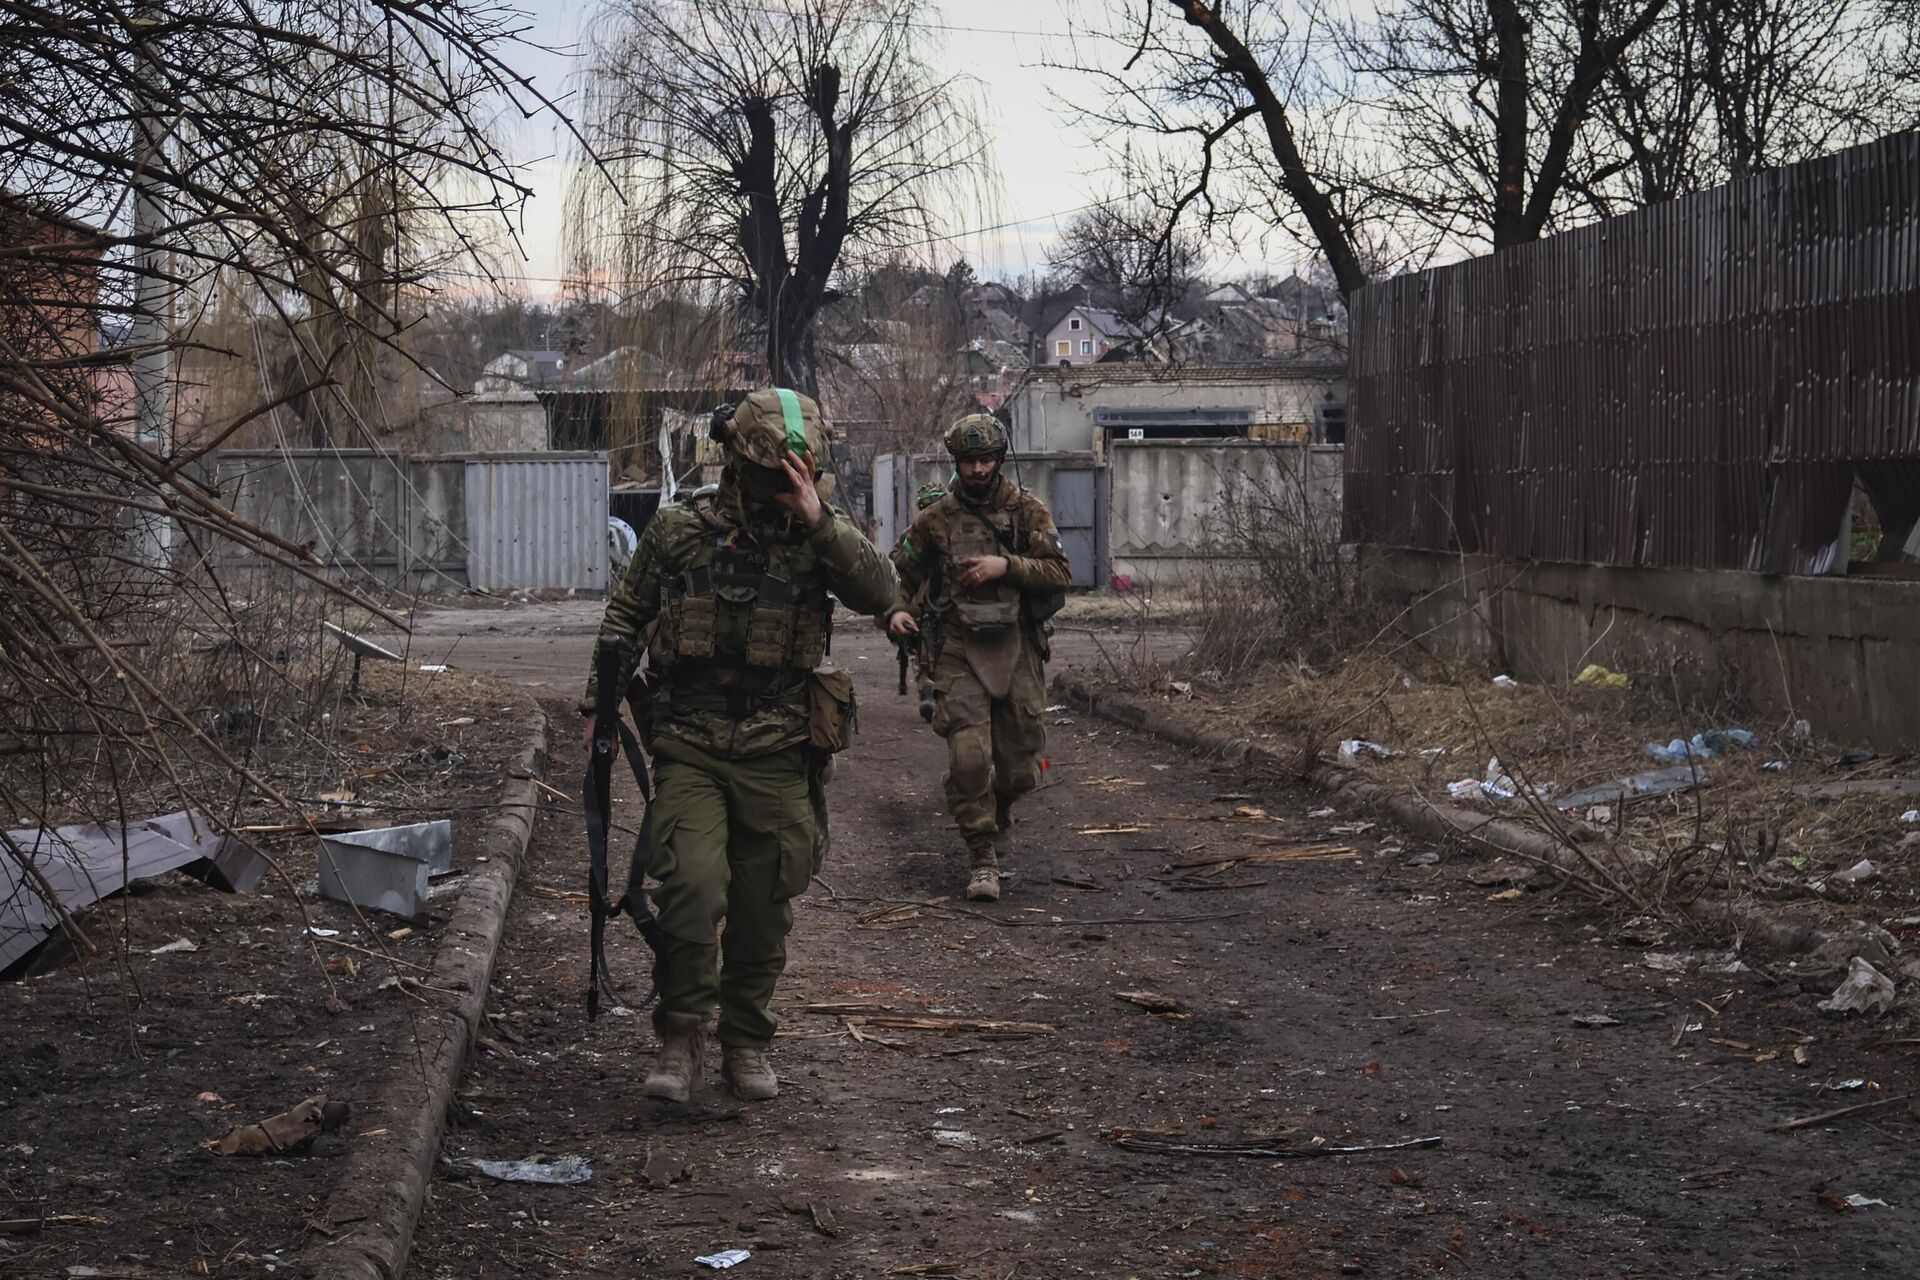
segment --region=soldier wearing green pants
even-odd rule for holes
[[[945,495],[919,512],[894,555],[902,590],[886,613],[885,627],[898,640],[923,632],[918,616],[930,616],[940,630],[930,658],[934,688],[933,728],[947,740],[950,760],[945,795],[970,857],[967,897],[985,902],[999,898],[999,863],[1011,852],[1011,806],[1039,784],[1044,743],[1044,662],[1048,656],[1048,628],[1036,622],[1022,596],[1058,593],[1072,577],[1051,516],[1042,500],[1001,474],[1008,442],[999,421],[977,413],[957,421],[945,436],[957,472]]]
[[[643,1088],[649,1095],[684,1102],[703,1075],[704,1024],[718,1004],[723,1077],[738,1095],[751,1101],[775,1097],[778,1084],[766,1054],[776,1026],[767,1008],[784,967],[792,898],[805,889],[825,850],[825,753],[812,744],[822,702],[814,673],[826,654],[834,597],[861,614],[877,614],[893,599],[897,582],[890,564],[841,512],[822,503],[814,481],[826,442],[814,401],[784,389],[753,392],[731,416],[715,413],[715,430],[729,448],[722,482],[654,515],[604,616],[601,640],[620,645],[621,679],[655,765],[656,795],[646,869],[660,886],[653,898],[666,939],[654,1025],[661,1049]],[[591,723],[597,690],[591,678],[581,708]],[[631,685],[644,649],[650,671]]]

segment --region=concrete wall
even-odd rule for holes
[[[1099,567],[1097,581],[1105,582],[1111,574],[1129,574],[1141,585],[1179,585],[1193,582],[1205,567],[1235,556],[1223,540],[1222,502],[1230,496],[1253,496],[1263,501],[1308,500],[1330,539],[1337,532],[1341,500],[1341,449],[1336,446],[1306,446],[1239,440],[1116,441],[1105,466],[1106,564]],[[1051,504],[1053,472],[1061,467],[1084,468],[1098,462],[1091,453],[1056,452],[1010,459],[1007,472]],[[953,468],[945,453],[914,456],[907,467],[908,499],[922,484],[944,484]],[[885,516],[889,504],[876,492],[877,538],[888,548],[903,529]]]
[[[1194,582],[1207,565],[1238,558],[1226,526],[1225,504],[1250,499],[1263,506],[1279,505],[1291,510],[1303,502],[1312,508],[1323,538],[1335,538],[1340,517],[1342,449],[1336,446],[1273,444],[1245,440],[1116,441],[1109,456],[1109,552],[1112,574],[1129,575],[1142,585],[1180,585]]]
[[[204,475],[239,517],[290,542],[311,544],[331,577],[376,582],[408,592],[447,593],[478,585],[506,588],[602,590],[606,584],[607,471],[604,453],[540,453],[529,455],[405,456],[370,450],[294,450],[286,451],[218,451],[209,456]],[[217,569],[232,576],[260,566],[260,560],[228,542],[215,549]],[[541,482],[530,487],[523,477],[530,468],[540,469]],[[472,493],[485,493],[490,500],[476,508],[468,500]]]
[[[1251,410],[1254,431],[1285,430],[1311,431],[1316,409],[1330,391],[1337,403],[1345,400],[1344,376],[1338,370],[1232,367],[1210,376],[1201,369],[1136,365],[1092,365],[1069,370],[1036,368],[1010,402],[1013,449],[1023,453],[1070,452],[1105,453],[1105,438],[1094,427],[1094,409],[1129,409],[1245,408]]]
[[[549,447],[546,411],[531,391],[513,390],[465,396],[422,409],[420,446],[451,454],[538,451]]]
[[[1645,679],[1679,682],[1683,696],[1710,698],[1729,684],[1751,701],[1765,722],[1807,718],[1820,736],[1888,751],[1920,746],[1920,582],[1867,578],[1775,576],[1732,570],[1643,569],[1547,563],[1530,564],[1370,546],[1361,549],[1364,562],[1382,588],[1410,605],[1409,626],[1446,650],[1481,657],[1523,679],[1565,680],[1593,661]]]

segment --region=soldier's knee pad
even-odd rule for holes
[[[950,772],[955,782],[965,790],[980,790],[985,788],[992,773],[992,758],[990,742],[987,734],[977,727],[953,733],[949,738]]]

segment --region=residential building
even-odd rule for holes
[[[512,350],[499,355],[485,365],[473,391],[479,394],[520,390],[544,390],[559,382],[567,363],[565,353],[554,350]]]
[[[1113,312],[1082,304],[1070,308],[1046,330],[1042,346],[1042,365],[1078,365],[1095,363],[1122,349],[1138,344],[1146,336],[1138,326]]]

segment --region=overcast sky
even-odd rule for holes
[[[1072,61],[1068,0],[938,0],[930,8],[938,28],[929,34],[944,46],[943,65],[972,76],[981,87],[1000,183],[996,206],[979,223],[1006,224],[984,232],[972,226],[945,228],[957,237],[943,260],[964,255],[982,275],[1008,277],[1043,267],[1046,248],[1062,224],[1105,190],[1100,152],[1077,125],[1067,101],[1088,96],[1085,84],[1042,63]],[[567,177],[567,140],[550,119],[520,125],[512,144],[538,194],[526,208],[523,274],[530,292],[550,297],[559,275],[563,194]],[[547,94],[557,97],[573,86],[582,28],[599,6],[586,0],[551,0],[535,15],[528,38],[560,52],[521,50],[515,59]],[[1093,50],[1083,38],[1081,56]]]

